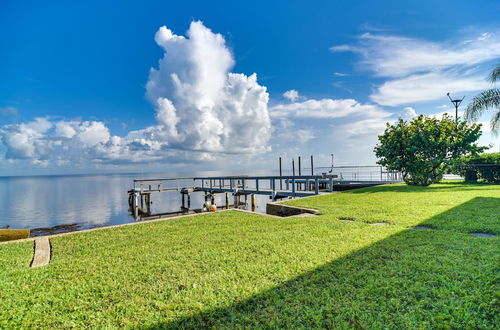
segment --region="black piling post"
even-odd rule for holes
[[[313,159],[313,155],[310,156],[311,168],[311,174],[313,177],[314,173],[314,166]]]
[[[299,155],[298,160],[298,175],[301,176],[301,158]]]
[[[282,159],[283,158],[279,157],[279,167],[280,183],[280,190],[282,190],[282,178],[281,180],[282,174]]]

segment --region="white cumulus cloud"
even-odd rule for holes
[[[417,113],[415,109],[412,107],[405,107],[400,115],[400,118],[407,121],[417,117]]]
[[[38,166],[61,165],[89,162],[121,164],[140,162],[196,160],[212,160],[219,154],[252,154],[270,150],[268,143],[271,133],[271,121],[268,109],[269,96],[265,87],[258,84],[256,73],[249,76],[230,72],[234,65],[234,59],[222,36],[213,32],[199,22],[192,22],[185,37],[176,35],[166,27],[161,27],[155,35],[155,42],[165,50],[157,68],[151,68],[146,88],[146,93],[155,110],[155,116],[158,124],[130,132],[124,136],[112,136],[107,126],[101,121],[59,120],[39,118],[27,123],[6,125],[0,128],[0,139],[6,149],[5,158],[10,160],[25,159]]]
[[[44,133],[50,128],[51,124],[46,119],[38,118],[31,122],[19,124],[5,125],[0,130],[0,137],[7,149],[5,157],[8,159],[28,159],[41,160],[47,156],[52,141],[45,139]]]
[[[299,94],[297,90],[295,90],[291,89],[293,90],[289,90],[283,93],[283,97],[293,102],[297,100],[299,98]]]
[[[166,27],[161,27],[154,38],[165,51],[164,57],[160,60],[158,69],[151,69],[147,86],[147,95],[157,111],[156,117],[161,127],[160,137],[171,147],[186,150],[238,153],[248,152],[253,153],[268,150],[267,143],[271,133],[271,125],[267,106],[269,97],[265,87],[258,84],[256,73],[249,76],[229,72],[234,65],[234,59],[222,36],[213,32],[198,21],[191,24],[186,37],[176,35]]]

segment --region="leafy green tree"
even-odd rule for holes
[[[379,141],[374,150],[379,159],[377,163],[392,171],[398,171],[402,173],[403,180],[409,185],[416,185],[427,186],[441,180],[451,160],[456,159],[464,155],[474,155],[486,149],[486,147],[480,147],[475,143],[481,135],[480,124],[469,125],[464,121],[456,121],[446,113],[441,120],[421,115],[408,122],[401,119],[394,125],[387,124],[385,132],[378,137]]]
[[[496,109],[491,120],[491,129],[493,133],[498,134],[500,130],[500,89],[496,88],[491,88],[475,96],[471,102],[467,107],[465,111],[465,116],[466,120],[471,121],[475,121],[483,114],[485,110],[495,108]],[[490,74],[489,79],[493,84],[500,80],[500,64],[497,64]]]

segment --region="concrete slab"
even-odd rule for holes
[[[34,268],[44,266],[49,264],[51,255],[51,251],[49,239],[45,237],[43,237],[35,239],[35,248],[33,260],[30,267]]]
[[[266,214],[268,214],[282,217],[297,216],[297,215],[306,213],[315,214],[318,212],[317,210],[300,207],[293,206],[282,204],[281,205],[279,202],[267,203],[266,208]]]
[[[290,216],[293,217],[314,217],[318,216],[317,214],[307,213],[302,213],[300,214]]]

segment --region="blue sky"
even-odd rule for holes
[[[278,156],[289,158],[313,153],[327,165],[330,153],[342,164],[373,164],[375,159],[371,151],[385,122],[421,113],[438,115],[449,110],[446,91],[470,99],[476,92],[488,87],[484,77],[500,57],[500,3],[496,1],[420,1],[409,4],[404,1],[252,1],[183,2],[157,1],[5,1],[0,4],[0,168],[1,174],[73,173],[101,171],[126,171],[139,169],[192,168],[214,169],[228,166],[268,168]],[[187,95],[179,96],[181,88],[169,81],[174,72],[183,84],[191,86]],[[486,130],[481,142],[499,148],[499,141]],[[184,44],[164,39],[163,46],[155,37],[169,38],[170,34],[184,37]],[[169,54],[178,54],[178,59],[169,58]],[[242,96],[240,90],[253,91]],[[232,73],[245,75],[228,78]]]

